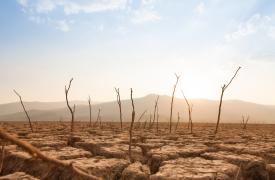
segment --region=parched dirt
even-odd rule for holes
[[[129,126],[128,122],[124,124],[123,131],[120,132],[119,123],[103,123],[101,127],[89,127],[88,123],[78,122],[75,125],[75,133],[69,144],[68,142],[70,126],[68,122],[36,122],[34,125],[35,132],[30,132],[27,123],[13,122],[6,123],[1,123],[1,127],[18,138],[28,142],[39,149],[43,153],[47,156],[71,163],[85,173],[109,180],[150,180],[229,180],[275,180],[275,125],[248,125],[247,129],[243,130],[239,124],[222,124],[218,134],[214,135],[214,124],[195,124],[192,135],[185,124],[180,124],[177,130],[170,133],[167,128],[168,124],[163,123],[159,125],[158,133],[153,125],[152,129],[135,128],[133,132],[132,161],[129,160],[129,134],[128,132]],[[63,168],[34,157],[30,155],[15,145],[1,140],[1,144],[5,144],[4,152],[1,152],[0,158],[3,163],[0,179],[13,180],[18,179],[79,179]]]

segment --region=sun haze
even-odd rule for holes
[[[171,95],[172,87],[175,80],[174,73],[180,74],[179,89],[183,89],[188,97],[193,98],[217,100],[223,84],[229,80],[238,66],[243,67],[225,99],[238,99],[263,104],[275,104],[275,85],[274,80],[275,70],[275,2],[270,0],[225,1],[215,0],[199,1],[195,0],[189,1],[140,0],[136,1],[129,0],[105,1],[94,0],[90,1],[86,0],[75,1],[67,0],[58,1],[48,0],[11,0],[0,2],[0,79],[1,83],[0,96],[0,103],[14,102],[18,98],[13,94],[12,89],[16,89],[22,93],[26,101],[64,101],[64,85],[74,76],[74,85],[71,92],[71,99],[84,100],[90,95],[95,102],[115,100],[114,87],[120,87],[122,99],[129,99],[129,89],[134,88],[137,98],[151,93]],[[182,97],[181,92],[177,91],[175,97]]]

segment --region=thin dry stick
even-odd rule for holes
[[[28,113],[25,108],[24,103],[23,103],[21,95],[15,90],[13,90],[15,94],[19,97],[20,101],[21,104],[25,113],[28,120],[31,131],[33,132],[33,129],[30,117]]]
[[[183,95],[188,108],[188,115],[189,119],[188,124],[188,130],[190,126],[190,130],[192,134],[193,133],[193,129],[192,116],[193,105],[191,103],[191,106],[185,95],[183,91],[182,89],[181,91]]]
[[[137,128],[141,127],[140,126],[140,121],[145,114],[146,114],[147,110],[145,110],[140,116],[137,122],[138,122],[138,127]]]
[[[117,101],[119,108],[120,118],[120,120],[121,132],[123,127],[122,122],[122,114],[121,101],[119,88],[115,88],[115,90],[117,94]]]
[[[145,129],[147,124],[147,118],[144,123],[143,129]]]
[[[180,119],[180,116],[178,111],[178,118],[177,123],[175,128],[175,132],[177,130]]]
[[[156,116],[156,112],[158,104],[159,99],[159,95],[158,94],[156,101],[155,99],[154,112],[153,117],[153,121],[150,127],[151,129],[153,127],[155,122]]]
[[[99,108],[97,116],[97,119],[95,123],[94,122],[94,126],[97,125],[98,121],[99,123],[100,118],[101,108]]]
[[[157,105],[157,134],[159,130],[159,109]]]
[[[131,87],[131,95],[132,111],[132,119],[129,132],[129,158],[132,163],[133,161],[131,154],[132,138],[132,131],[134,123],[135,117],[135,108],[133,98],[133,91]]]
[[[71,78],[71,80],[69,82],[68,89],[65,84],[65,89],[66,103],[69,110],[71,114],[71,136],[74,131],[74,118],[75,110],[75,106],[74,104],[73,108],[69,105],[68,96],[69,91],[71,87],[71,83],[73,80],[73,78]]]
[[[0,175],[2,175],[4,161],[5,155],[5,142],[2,146],[1,151],[1,156],[2,154],[1,158],[0,169]]]
[[[89,109],[89,126],[90,128],[92,123],[91,118],[91,100],[90,95],[88,99]]]
[[[152,114],[150,112],[149,125],[149,129],[152,123]]]
[[[61,167],[70,169],[73,173],[81,177],[82,178],[84,178],[96,180],[102,179],[95,176],[91,175],[88,174],[77,167],[75,167],[72,163],[66,162],[53,158],[49,157],[45,155],[38,149],[32,145],[25,141],[19,139],[15,137],[10,135],[1,128],[0,129],[0,138],[8,141],[20,147],[26,151],[31,155],[36,158],[40,158],[43,161],[54,164],[59,167],[61,166]]]
[[[170,121],[169,127],[169,131],[171,134],[172,130],[172,121],[173,109],[174,97],[176,89],[180,76],[176,74],[175,73],[176,78],[176,82],[173,89],[172,97],[171,101],[170,114],[170,119],[169,123]]]
[[[223,96],[225,91],[232,82],[241,68],[242,67],[238,67],[238,68],[235,73],[233,77],[231,79],[227,85],[225,83],[222,87],[222,90],[220,98],[219,106],[218,115],[217,122],[216,126],[214,134],[215,132],[215,135],[218,131],[219,123],[220,123],[221,111],[223,99]]]
[[[245,118],[243,115],[242,118],[243,129],[246,129],[248,121],[249,121],[250,117],[249,114],[246,118],[246,121]]]

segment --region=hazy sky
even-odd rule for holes
[[[119,87],[123,98],[129,98],[131,86],[134,90],[134,96],[139,97],[150,93],[171,94],[173,85],[175,81],[174,73],[179,73],[181,77],[178,90],[182,88],[188,97],[196,98],[219,99],[222,84],[228,82],[239,65],[243,67],[238,76],[225,94],[225,99],[238,99],[265,104],[275,104],[275,0],[133,0],[0,0],[0,103],[4,103],[18,100],[11,89],[17,89],[26,101],[57,101],[64,100],[64,86],[71,77],[75,78],[72,84],[70,99],[86,100],[89,94],[94,101],[102,101],[115,100],[115,94],[114,87]],[[176,95],[181,98],[180,90]]]

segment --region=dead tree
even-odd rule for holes
[[[153,127],[155,122],[156,116],[156,112],[158,105],[159,97],[158,95],[155,101],[154,109],[153,120],[153,121],[150,127],[151,129]]]
[[[69,82],[68,88],[65,84],[65,91],[66,103],[69,110],[71,114],[71,136],[74,131],[74,121],[75,107],[75,103],[73,107],[73,108],[69,105],[68,96],[69,91],[71,87],[71,83],[73,80],[73,78],[71,78],[71,80]]]
[[[143,129],[145,130],[147,124],[147,120],[149,119],[146,119],[144,123]]]
[[[152,123],[152,114],[150,113],[149,124],[148,128],[149,126],[149,129]]]
[[[228,84],[224,84],[221,89],[222,89],[222,90],[219,103],[218,115],[215,131],[215,135],[218,131],[219,123],[220,123],[221,111],[223,99],[223,96],[225,91],[229,86],[232,82],[241,68],[242,67],[238,67],[238,68],[235,73],[234,75],[231,79]]]
[[[115,88],[115,90],[117,94],[117,101],[119,108],[120,118],[120,122],[121,130],[122,132],[122,116],[121,101],[119,88]]]
[[[101,108],[99,108],[96,121],[94,124],[94,128],[100,120],[102,118],[100,116],[101,112]]]
[[[29,123],[29,126],[32,132],[33,132],[33,129],[30,117],[28,113],[25,108],[24,103],[23,103],[21,95],[15,90],[13,90],[15,94],[19,97],[20,101],[21,104],[25,113]]]
[[[173,89],[172,97],[171,101],[170,114],[170,119],[169,123],[170,122],[169,127],[169,131],[171,134],[172,130],[172,121],[173,109],[174,97],[176,89],[178,82],[178,81],[180,77],[179,75],[175,74],[176,78],[176,82]]]
[[[250,117],[249,114],[246,118],[246,120],[244,116],[242,116],[242,121],[243,129],[246,129],[248,121],[249,121]]]
[[[45,162],[53,164],[58,167],[61,167],[68,170],[78,177],[79,179],[83,179],[100,180],[101,178],[88,174],[79,168],[75,166],[74,166],[73,162],[68,162],[57,159],[50,157],[47,156],[38,149],[32,145],[25,141],[19,139],[11,135],[10,135],[1,128],[0,129],[0,138],[2,139],[10,142],[17,145],[19,147],[26,151],[32,156],[35,158],[38,158]]]
[[[90,128],[92,124],[91,115],[91,100],[90,95],[88,99],[89,109],[89,126]]]
[[[178,118],[177,123],[175,128],[175,132],[177,129],[179,124],[180,118],[179,111],[178,114]]]
[[[141,127],[140,126],[140,121],[145,114],[146,114],[147,110],[145,110],[140,116],[137,122],[138,124],[137,128]]]
[[[2,175],[3,168],[5,155],[5,142],[4,142],[1,149],[1,156],[0,169],[0,175]]]
[[[158,109],[159,109],[157,105],[157,132],[158,134],[159,128],[159,110]]]
[[[131,154],[132,138],[132,133],[135,117],[135,108],[133,98],[133,91],[131,87],[131,95],[132,111],[132,117],[129,133],[129,158],[132,163],[133,161]]]
[[[193,129],[192,116],[193,105],[191,103],[191,106],[185,95],[183,91],[184,90],[181,90],[183,95],[188,108],[188,119],[189,117],[188,126],[188,130],[190,128],[191,133],[193,133]]]

